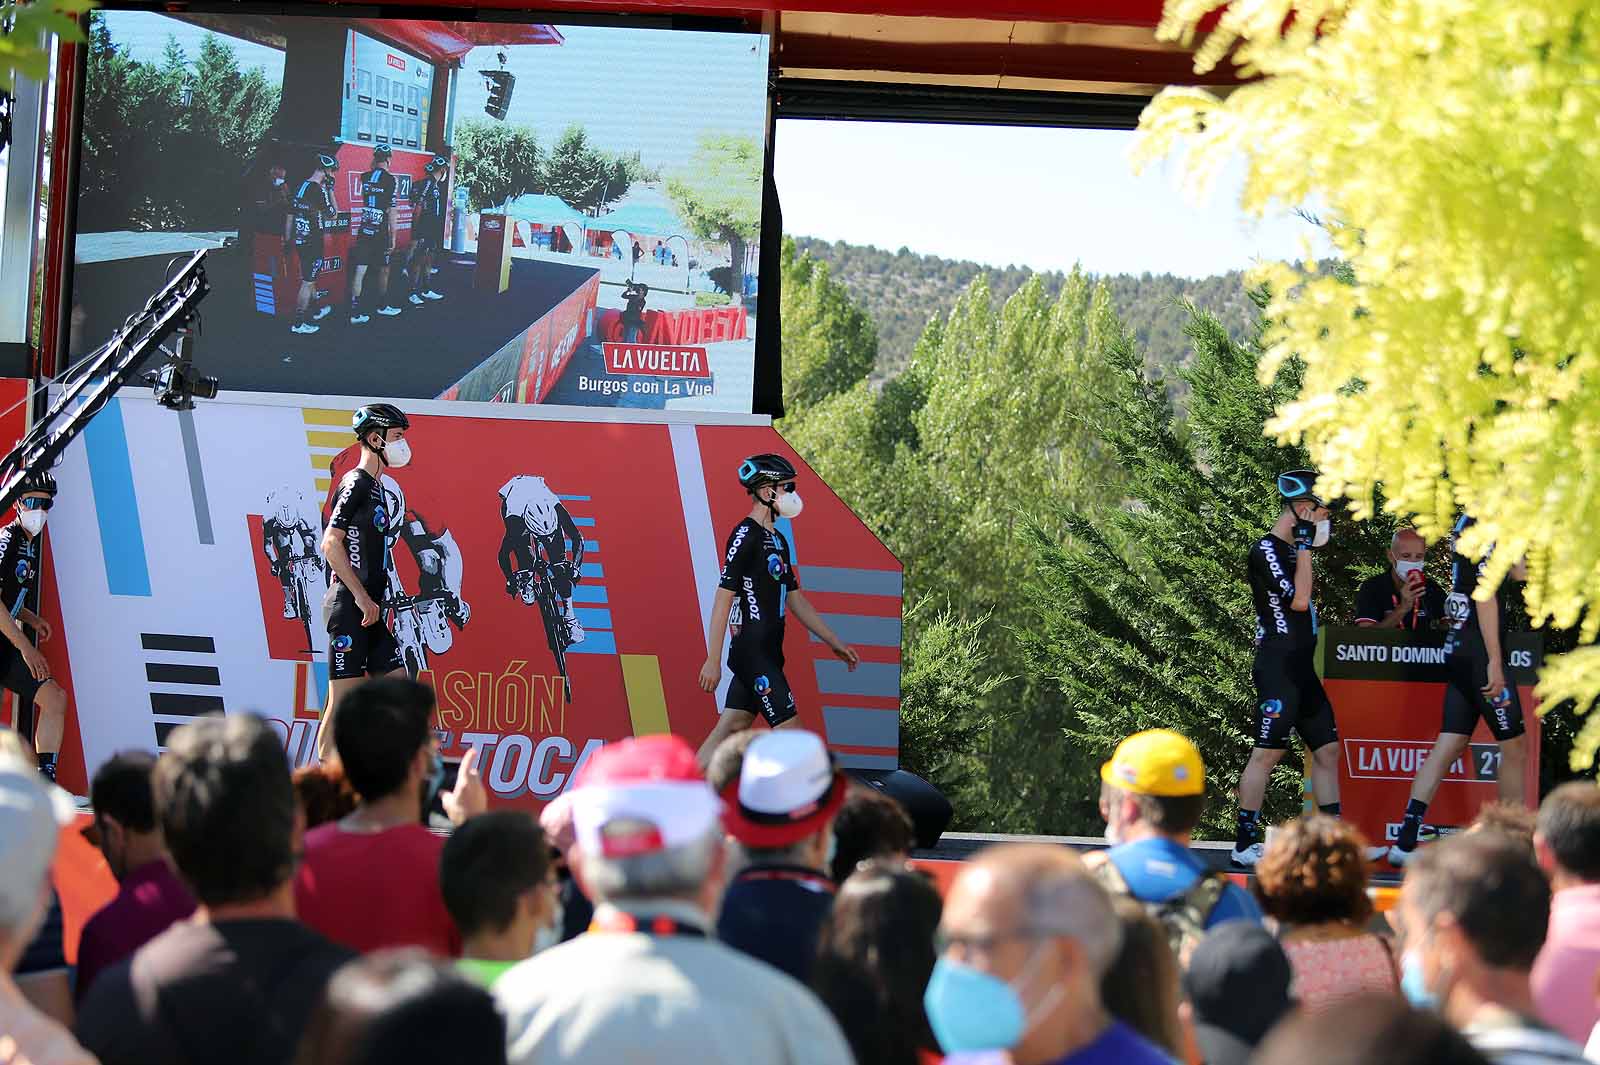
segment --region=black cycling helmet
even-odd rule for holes
[[[795,468],[789,460],[781,455],[770,453],[765,453],[747,457],[741,464],[738,471],[739,482],[751,494],[763,486],[791,482],[798,476]]]
[[[21,493],[43,493],[53,498],[57,495],[57,482],[48,470],[42,469],[24,476],[20,484]]]
[[[352,428],[358,439],[364,438],[367,433],[375,431],[386,433],[390,429],[409,429],[409,420],[405,414],[392,404],[384,403],[364,405],[356,411],[352,418]]]
[[[425,165],[425,171],[429,172],[445,170],[448,170],[449,163],[448,159],[440,155],[436,155]]]
[[[337,158],[331,155],[324,153],[317,153],[317,162],[321,169],[332,172],[339,170],[339,164]]]
[[[392,150],[386,145],[379,145],[373,149],[373,162],[376,163],[379,159],[387,160],[392,157]]]
[[[1309,499],[1321,507],[1323,500],[1312,491],[1319,474],[1316,470],[1307,468],[1297,468],[1280,473],[1277,478],[1277,488],[1280,495],[1287,503],[1302,499]]]

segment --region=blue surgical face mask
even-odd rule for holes
[[[947,1054],[1011,1049],[1027,1034],[1032,1019],[1019,991],[1009,983],[987,972],[941,957],[936,963],[924,996],[924,1007],[935,1036]],[[1041,1016],[1053,1007],[1061,988],[1057,984],[1033,1012],[1033,1017]],[[1041,943],[1037,945],[1024,968],[1021,980],[1025,985],[1031,976]]]
[[[1402,974],[1400,988],[1406,999],[1415,1007],[1422,1010],[1436,1010],[1439,1005],[1438,996],[1427,988],[1420,953],[1416,951],[1406,951],[1402,958]]]

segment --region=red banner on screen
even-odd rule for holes
[[[603,346],[606,368],[608,374],[623,374],[706,379],[711,377],[707,350],[703,347],[685,347],[605,342]]]

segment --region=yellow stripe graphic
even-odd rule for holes
[[[325,447],[343,449],[355,441],[352,434],[329,431],[308,430],[306,434],[308,444],[315,447]]]
[[[334,426],[349,425],[354,412],[350,410],[345,410],[310,408],[302,408],[303,422],[308,425],[321,425]]]
[[[670,726],[658,658],[654,655],[639,655],[621,654],[620,658],[627,700],[634,736],[670,733]]]

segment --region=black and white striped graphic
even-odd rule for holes
[[[207,636],[149,633],[140,634],[154,726],[155,741],[158,749],[165,749],[167,738],[173,729],[201,715],[225,712],[214,639]]]

